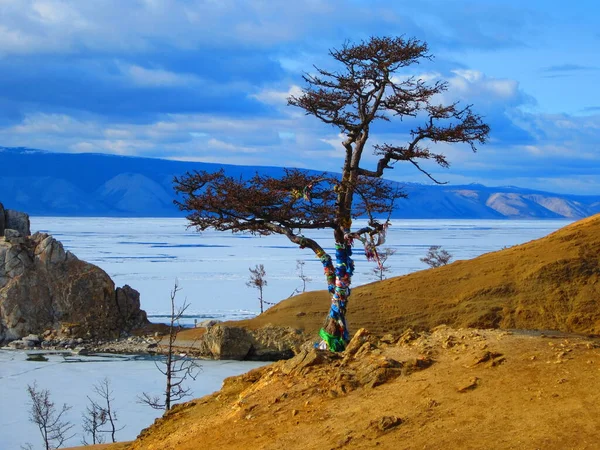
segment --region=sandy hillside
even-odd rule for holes
[[[328,449],[351,448],[416,449],[595,449],[600,441],[600,345],[597,339],[563,335],[543,336],[497,330],[453,329],[442,327],[430,333],[406,333],[399,338],[384,337],[381,341],[364,335],[356,338],[344,354],[312,351],[227,380],[220,392],[176,407],[126,449]]]
[[[442,324],[458,327],[541,329],[553,329],[568,332],[600,334],[600,214],[570,225],[544,238],[503,250],[486,254],[472,260],[458,261],[438,269],[426,270],[354,288],[349,301],[347,320],[352,331],[364,327],[374,333],[401,332],[408,327],[423,330]],[[329,308],[329,294],[325,291],[305,293],[281,302],[253,320],[236,322],[241,326],[256,328],[269,324],[292,326],[316,335]]]

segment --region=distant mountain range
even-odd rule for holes
[[[248,177],[258,173],[275,176],[283,174],[283,168],[275,167],[243,166],[97,154],[56,153],[33,149],[0,147],[0,201],[7,208],[23,211],[35,216],[179,217],[183,214],[172,204],[175,196],[172,186],[173,177],[194,170],[216,171],[222,168],[228,175]],[[425,185],[408,183],[400,185],[409,197],[398,201],[393,218],[496,219],[578,219],[600,212],[600,196],[584,196],[557,194],[514,187],[488,187],[481,185]]]

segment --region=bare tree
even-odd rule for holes
[[[429,248],[427,253],[425,257],[419,259],[432,268],[436,268],[448,264],[453,256],[440,246],[434,245]]]
[[[74,425],[63,419],[64,414],[72,408],[64,404],[60,410],[56,408],[55,403],[51,401],[49,390],[37,388],[37,383],[32,384],[27,386],[27,391],[31,401],[29,420],[37,426],[44,442],[45,450],[57,449],[61,447],[67,440],[72,438],[75,434],[68,434]]]
[[[90,400],[82,417],[83,421],[82,426],[84,433],[91,435],[91,442],[88,442],[84,434],[82,438],[82,445],[93,445],[105,443],[105,439],[101,432],[101,428],[106,422],[106,415],[103,409],[94,401]]]
[[[180,320],[190,305],[186,301],[180,306],[176,305],[176,295],[180,290],[177,279],[170,295],[170,303],[171,307],[169,333],[168,338],[167,345],[165,349],[166,356],[155,362],[157,369],[166,377],[166,384],[163,396],[153,396],[147,393],[143,393],[138,397],[138,401],[148,405],[155,409],[163,409],[166,411],[170,410],[174,402],[178,401],[190,395],[191,389],[183,385],[185,380],[189,378],[195,380],[201,368],[195,359],[176,352],[175,344],[178,332],[181,328],[180,324]],[[163,349],[159,345],[159,351]]]
[[[305,292],[306,290],[306,283],[312,281],[312,278],[306,275],[304,272],[305,261],[303,260],[298,259],[296,265],[297,273],[303,284],[302,285],[302,291],[300,292]]]
[[[117,413],[113,408],[113,392],[110,385],[110,380],[105,378],[97,384],[93,386],[92,390],[100,399],[100,403],[92,399],[88,396],[89,403],[83,417],[83,430],[92,435],[92,444],[101,443],[105,442],[102,434],[110,434],[112,442],[116,442],[116,432],[122,430],[124,427],[117,428],[116,422],[118,421]],[[84,436],[82,444],[88,445]]]
[[[458,103],[440,104],[448,84],[441,82],[430,83],[416,77],[406,76],[407,67],[431,59],[426,42],[402,37],[373,37],[358,44],[346,43],[340,48],[329,51],[336,69],[331,70],[315,67],[313,73],[303,75],[306,86],[300,95],[289,97],[288,103],[338,129],[342,136],[343,160],[341,176],[287,169],[279,179],[258,174],[247,180],[228,176],[222,171],[215,173],[193,172],[174,179],[175,191],[181,195],[175,203],[184,211],[188,212],[187,219],[199,231],[214,229],[219,231],[248,232],[260,235],[281,234],[300,247],[310,249],[323,264],[327,286],[332,295],[331,307],[320,335],[323,340],[319,347],[341,352],[350,338],[345,317],[353,272],[352,247],[354,240],[362,240],[367,258],[377,260],[377,247],[384,242],[387,222],[381,223],[375,217],[390,214],[396,199],[406,196],[394,184],[382,180],[383,173],[398,162],[407,162],[435,182],[439,182],[425,164],[432,163],[446,169],[450,165],[439,143],[466,143],[471,150],[486,142],[490,127],[468,105],[461,107]],[[401,133],[410,137],[406,143],[384,142],[371,147],[376,157],[375,167],[367,168],[363,157],[375,122],[393,122],[404,127]],[[303,230],[332,229],[335,246],[335,261],[316,240],[303,236]],[[369,217],[369,226],[352,230],[352,219],[361,216]]]
[[[118,421],[117,413],[112,406],[114,399],[112,390],[108,378],[104,378],[101,382],[93,387],[93,391],[100,397],[103,403],[102,407],[108,428],[100,432],[108,433],[110,434],[112,442],[116,442],[116,432],[122,430],[124,426],[117,428],[116,422]]]
[[[378,265],[371,270],[375,276],[377,280],[381,281],[386,278],[385,274],[391,271],[391,267],[386,264],[387,260],[396,253],[396,250],[391,248],[384,248],[380,251],[378,253],[379,258]]]
[[[260,312],[263,313],[264,311],[264,303],[268,303],[263,300],[263,289],[267,284],[267,280],[265,279],[266,273],[263,263],[259,265],[256,265],[254,269],[250,268],[249,269],[251,275],[249,281],[245,283],[249,287],[255,288],[258,290],[259,294],[258,298],[260,303]]]

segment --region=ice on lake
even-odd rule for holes
[[[56,354],[46,354],[47,362],[27,361],[27,352],[0,350],[0,396],[2,403],[0,410],[0,450],[17,450],[26,443],[32,443],[34,448],[42,448],[39,432],[35,425],[29,422],[29,398],[25,389],[36,381],[38,389],[48,389],[58,409],[65,403],[73,407],[65,417],[76,426],[72,431],[78,435],[68,442],[69,446],[81,445],[82,431],[81,427],[82,415],[88,402],[87,396],[93,397],[92,387],[106,377],[110,382],[114,399],[112,405],[118,414],[118,425],[126,427],[117,433],[117,440],[122,441],[134,439],[142,429],[148,426],[163,413],[138,402],[137,397],[144,392],[159,396],[164,390],[165,380],[150,357],[109,355],[101,357],[96,356],[69,358]],[[225,377],[242,374],[265,363],[257,362],[218,361],[200,361],[201,371],[195,380],[189,380],[186,384],[191,390],[192,395],[187,401],[219,390]]]
[[[186,219],[168,218],[76,218],[31,217],[31,231],[44,231],[50,233],[81,259],[97,265],[106,271],[119,287],[127,283],[141,293],[142,306],[151,316],[162,315],[168,311],[169,294],[176,278],[182,290],[178,295],[190,303],[189,312],[204,318],[236,319],[250,317],[259,312],[256,292],[246,286],[250,268],[260,263],[265,266],[268,284],[264,292],[266,301],[277,302],[288,297],[303,285],[296,271],[296,260],[305,260],[304,271],[312,280],[307,285],[307,290],[325,289],[322,266],[309,249],[301,250],[282,236],[255,237],[251,235],[209,231],[201,234],[186,228]],[[470,259],[481,254],[542,237],[566,225],[569,221],[428,220],[394,220],[389,230],[385,246],[397,250],[387,263],[391,270],[388,276],[396,276],[428,268],[420,260],[431,245],[439,245],[454,255],[454,259]],[[366,261],[362,250],[358,244],[354,251],[356,270],[352,281],[354,287],[374,281],[374,263]],[[315,238],[329,251],[334,252],[331,230],[307,231],[306,236]],[[364,222],[357,221],[356,225],[361,226]]]

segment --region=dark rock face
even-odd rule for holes
[[[2,236],[4,235],[5,225],[5,210],[2,203],[0,203],[0,236]]]
[[[30,229],[30,223],[29,216],[25,213],[20,212],[13,210],[7,209],[9,210],[5,210],[5,229],[13,229],[17,231],[24,236],[28,236],[31,234]]]
[[[65,251],[61,243],[48,234],[38,232],[29,237],[29,218],[21,213],[8,213],[4,210],[5,223],[7,227],[4,231],[5,237],[0,237],[0,343],[17,339],[30,334],[39,334],[48,329],[58,329],[72,337],[114,338],[125,332],[148,323],[146,313],[140,309],[139,293],[128,286],[116,289],[112,280],[101,268],[80,260],[69,251]]]
[[[25,213],[13,210],[7,209],[0,203],[0,237],[5,235],[5,231],[9,229],[16,230],[20,234],[24,236],[30,236],[30,223],[29,216]]]
[[[132,288],[128,285],[124,285],[122,288],[118,287],[115,292],[116,298],[116,304],[120,317],[127,323],[140,323],[137,326],[148,322],[145,311],[141,310],[140,296],[139,292]],[[141,323],[139,319],[143,319]]]

